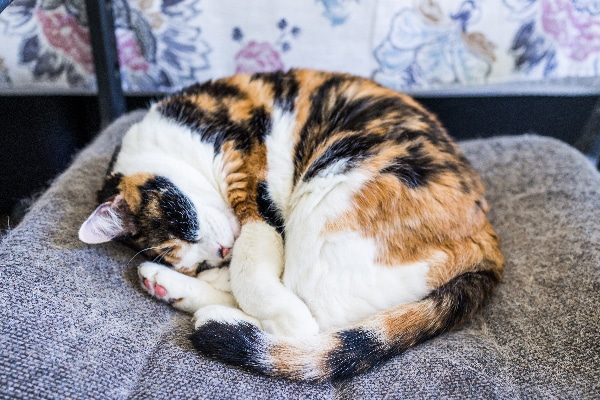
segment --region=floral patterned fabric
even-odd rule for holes
[[[600,78],[600,0],[419,0],[411,1],[377,0],[301,0],[295,1],[261,0],[113,0],[116,34],[124,91],[131,93],[169,92],[191,83],[241,72],[271,71],[299,67],[344,71],[373,78],[383,84],[404,91],[477,91],[495,87],[544,92],[553,87],[562,92],[600,93],[600,86],[593,86]],[[60,92],[89,93],[95,90],[94,68],[84,0],[15,0],[0,16],[0,92]]]

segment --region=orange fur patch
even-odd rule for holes
[[[242,224],[252,221],[256,221],[261,219],[256,200],[257,187],[260,180],[264,180],[266,175],[266,148],[264,144],[256,144],[248,154],[235,149],[232,142],[226,142],[222,147],[225,163],[224,172],[226,173],[225,180],[227,187],[226,191],[228,200],[236,215]]]
[[[152,174],[146,173],[140,173],[132,175],[123,177],[120,182],[117,188],[126,201],[131,210],[135,213],[138,213],[141,203],[141,193],[139,188],[145,184],[148,180],[154,177]]]
[[[417,344],[422,333],[431,330],[439,321],[436,316],[437,311],[433,301],[425,300],[415,303],[411,303],[383,312],[371,321],[371,325],[376,326],[378,331],[381,332],[386,341],[395,342],[399,340],[398,335],[402,335],[401,340],[404,346],[409,347],[413,346]]]

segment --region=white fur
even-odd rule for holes
[[[318,327],[304,303],[282,285],[283,251],[281,237],[272,227],[262,223],[245,225],[241,233],[235,219],[225,200],[225,195],[219,181],[222,165],[221,157],[215,158],[212,145],[201,142],[196,134],[187,128],[161,117],[156,110],[151,109],[146,117],[129,131],[123,140],[121,150],[114,166],[114,170],[123,174],[148,173],[167,177],[194,203],[200,222],[200,243],[190,245],[176,269],[187,268],[201,261],[221,261],[214,258],[220,244],[230,248],[239,234],[233,250],[230,269],[232,290],[243,310],[260,320],[266,330],[275,334],[288,336],[311,335],[318,332]],[[174,291],[177,282],[190,282],[186,278],[176,281],[165,270],[152,277],[161,280],[169,292]],[[283,117],[281,125],[285,135],[285,128],[291,126],[290,117]],[[176,304],[195,304],[199,304],[190,293],[190,299]],[[148,267],[144,267],[139,274],[148,274]]]
[[[305,248],[301,253],[295,253],[293,249],[288,252],[288,260],[285,271],[293,272],[296,279],[286,277],[285,283],[306,301],[322,330],[337,329],[348,326],[369,316],[403,303],[415,301],[426,295],[429,291],[426,281],[426,275],[429,269],[428,263],[424,262],[391,267],[378,265],[375,262],[378,252],[375,244],[372,240],[363,238],[356,232],[333,233],[308,237],[304,236]]]
[[[273,129],[266,141],[267,150],[269,193],[272,199],[282,211],[286,224],[284,284],[307,304],[322,330],[344,327],[359,320],[402,303],[418,300],[429,292],[425,278],[430,266],[425,262],[392,267],[376,265],[377,250],[375,243],[362,237],[356,232],[327,234],[323,231],[326,223],[335,220],[350,207],[350,199],[371,178],[366,172],[359,170],[339,173],[345,166],[345,160],[341,160],[320,172],[317,177],[305,182],[300,178],[296,187],[292,189],[294,169],[293,158],[294,141],[290,140],[294,126],[294,115],[275,110],[273,114]]]
[[[361,236],[360,232],[327,233],[323,230],[326,223],[335,220],[348,209],[353,194],[360,189],[370,177],[363,171],[355,170],[345,174],[336,174],[332,172],[340,166],[334,165],[306,183],[301,183],[292,195],[293,207],[286,228],[286,260],[284,276],[284,284],[306,302],[322,330],[344,327],[376,313],[400,304],[420,299],[430,291],[426,281],[429,265],[425,262],[399,266],[381,266],[376,264],[377,248],[374,242]]]
[[[243,321],[248,322],[260,328],[262,328],[261,324],[259,320],[250,316],[242,311],[238,308],[217,304],[202,306],[194,312],[194,319],[195,327],[198,328],[202,325],[212,320],[217,320],[223,322],[228,322],[234,324]]]
[[[289,217],[290,209],[290,197],[292,192],[293,186],[294,165],[293,160],[293,151],[295,144],[291,139],[293,130],[295,125],[295,115],[290,113],[285,113],[279,109],[275,109],[273,113],[272,126],[271,134],[266,139],[268,171],[267,172],[267,180],[269,183],[269,195],[273,201],[281,211],[285,221]]]
[[[222,261],[219,255],[220,246],[231,248],[239,232],[239,225],[228,204],[215,168],[221,160],[215,160],[213,146],[200,140],[199,135],[189,129],[163,117],[153,107],[142,121],[131,128],[123,139],[120,152],[114,166],[115,171],[127,175],[138,173],[149,173],[166,177],[177,186],[179,190],[191,200],[195,207],[200,223],[200,229],[198,233],[199,243],[191,245],[180,263],[175,265],[176,269],[192,269],[200,259],[214,265]]]
[[[127,175],[139,172],[165,174],[178,185],[182,185],[192,193],[203,194],[209,188],[219,192],[220,186],[214,173],[214,150],[211,144],[202,142],[199,136],[188,128],[180,125],[173,121],[165,118],[153,106],[142,121],[132,127],[123,139],[119,156],[114,165],[114,169]]]

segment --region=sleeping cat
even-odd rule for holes
[[[153,105],[143,120],[129,129],[114,155],[99,196],[99,206],[80,227],[79,238],[88,244],[119,240],[155,257],[138,268],[141,284],[150,294],[194,315],[195,327],[191,339],[197,351],[211,358],[267,375],[298,380],[320,381],[346,378],[369,369],[408,348],[451,329],[472,316],[488,298],[502,274],[503,262],[498,239],[486,216],[488,208],[479,177],[433,115],[410,98],[357,76],[306,70],[240,75],[192,86]]]

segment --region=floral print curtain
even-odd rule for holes
[[[579,86],[598,94],[600,88],[589,85],[600,77],[600,0],[422,0],[406,1],[384,0],[113,0],[115,25],[124,90],[130,93],[159,93],[173,91],[191,83],[241,72],[255,72],[304,67],[348,72],[373,78],[383,84],[404,91],[472,89],[501,85],[518,88],[527,83],[541,89],[558,82],[561,89]],[[53,92],[90,93],[96,89],[84,0],[15,0],[0,15],[0,92]]]

